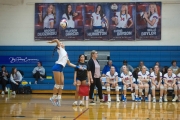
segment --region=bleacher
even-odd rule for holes
[[[69,58],[72,63],[77,63],[78,57],[80,54],[84,54],[85,51],[97,50],[98,51],[109,51],[110,53],[110,59],[114,60],[113,61],[113,64],[117,66],[119,69],[122,65],[122,60],[127,60],[129,64],[133,66],[134,68],[138,66],[140,60],[143,60],[146,66],[149,68],[154,66],[155,62],[160,62],[161,67],[166,66],[170,66],[172,60],[177,60],[178,66],[180,66],[180,46],[66,46],[66,50],[68,53]],[[46,75],[48,76],[52,76],[53,77],[52,71],[52,67],[57,59],[59,54],[55,53],[54,57],[52,57],[52,52],[54,48],[54,46],[0,46],[0,56],[31,56],[39,58],[42,62],[44,67],[46,71]],[[54,85],[54,81],[52,77],[52,79],[46,79],[43,81],[38,80],[38,84],[34,84],[34,79],[32,75],[32,71],[36,64],[4,64],[6,65],[6,69],[10,72],[12,67],[17,67],[17,69],[24,71],[24,76],[23,80],[25,80],[29,82],[31,81],[31,86],[32,90],[39,90],[38,92],[52,90]],[[75,87],[73,85],[73,81],[74,69],[68,66],[66,66],[64,70],[64,75],[65,79],[64,84],[64,90],[75,90]],[[2,65],[1,62],[0,65]]]

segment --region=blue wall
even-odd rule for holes
[[[99,51],[110,51],[110,57],[113,61],[113,62],[119,69],[122,65],[122,60],[127,60],[129,64],[133,66],[133,67],[137,67],[139,63],[140,60],[143,60],[145,64],[148,68],[153,67],[156,61],[157,62],[158,61],[162,67],[165,66],[170,66],[172,60],[177,60],[177,63],[179,67],[180,65],[180,46],[66,46],[66,50],[68,53],[69,58],[72,63],[77,63],[78,58],[79,54],[83,54],[85,50],[86,51],[96,50]],[[56,52],[53,58],[52,56],[52,52],[54,48],[53,46],[0,46],[0,56],[33,56],[39,58],[42,62],[48,76],[52,76],[53,75],[51,69],[58,57]],[[10,72],[12,67],[16,67],[19,69],[24,71],[24,80],[30,81],[34,84],[34,78],[32,78],[32,71],[36,64],[4,64],[7,66],[7,70]],[[74,89],[76,88],[72,85],[73,83],[73,75],[74,69],[68,66],[64,69],[65,81],[65,89],[67,90]],[[32,85],[33,90],[34,89],[42,89],[40,90],[48,89],[52,89],[54,84],[54,80],[45,80],[41,82],[39,81],[38,85]],[[1,62],[0,65],[2,64]]]

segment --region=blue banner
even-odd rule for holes
[[[36,57],[30,56],[0,56],[0,64],[33,64],[38,62],[40,60]]]

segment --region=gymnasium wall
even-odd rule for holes
[[[44,41],[34,41],[34,3],[35,3],[47,2],[51,0],[25,0],[21,3],[14,5],[3,5],[3,0],[0,0],[0,45],[32,45],[49,45]],[[107,41],[100,41],[96,42],[92,41],[78,41],[74,42],[70,41],[65,41],[66,46],[77,46],[81,45],[86,46],[95,46],[115,46],[113,45],[120,46],[125,46],[123,45],[130,46],[175,46],[180,45],[180,37],[179,33],[180,23],[179,21],[180,17],[179,13],[180,9],[180,4],[179,0],[171,0],[169,3],[168,0],[159,0],[162,1],[162,40],[160,41]],[[88,2],[109,2],[109,0],[92,0]],[[85,2],[82,0],[70,0],[69,2]],[[50,1],[59,2],[66,2],[68,1],[64,0],[52,0]],[[123,2],[126,0],[114,0],[114,2]],[[133,2],[137,0],[131,0],[127,1],[125,2]],[[148,1],[146,0],[140,0],[143,1]],[[15,0],[18,1],[22,1],[20,0]]]

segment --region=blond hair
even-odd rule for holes
[[[98,52],[96,50],[92,50],[91,53],[91,58],[94,56],[92,55]]]
[[[127,5],[122,5],[121,9],[123,6],[125,6],[125,8],[126,20],[128,17],[128,6]],[[122,11],[120,11],[120,18],[122,14]]]
[[[157,7],[155,3],[153,3],[149,5],[148,16],[150,17],[152,14],[150,10],[150,6],[153,6],[154,10],[154,13],[155,11],[158,15]]]
[[[56,23],[56,10],[54,5],[53,4],[49,4],[48,7],[50,6],[54,6],[53,7],[52,13],[54,17],[54,23]],[[46,14],[44,18],[44,20],[47,15],[48,17],[48,10],[47,8]]]

